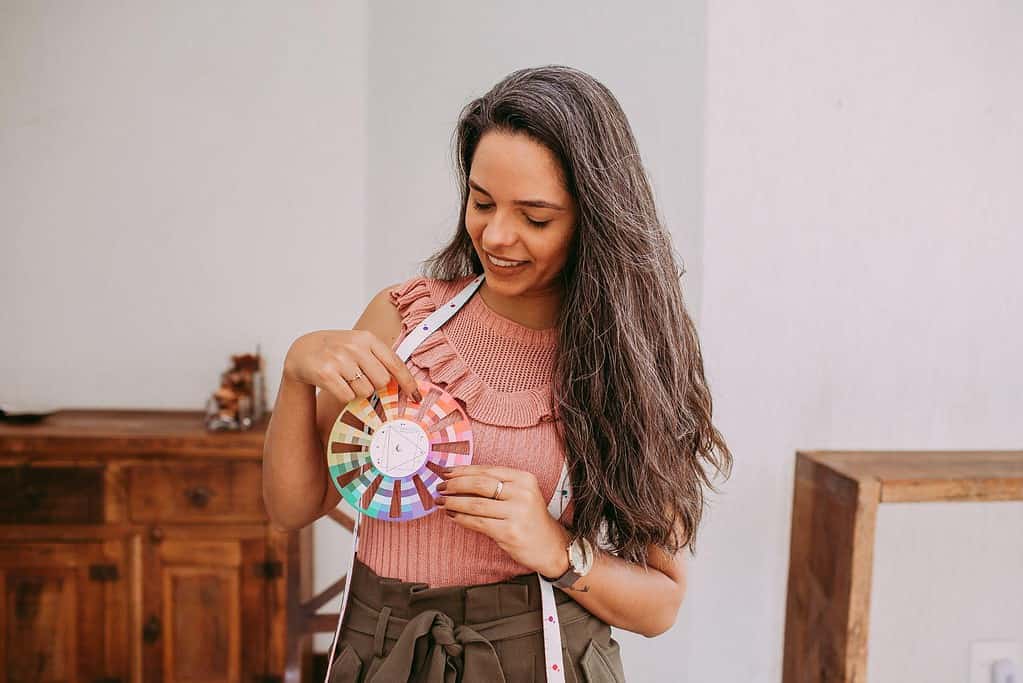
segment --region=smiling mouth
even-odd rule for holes
[[[494,266],[502,268],[512,268],[524,265],[529,261],[519,261],[500,259],[485,251],[488,261]]]

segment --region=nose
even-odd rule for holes
[[[499,211],[495,211],[488,221],[481,236],[481,242],[484,249],[498,254],[507,253],[507,248],[518,241],[517,231],[511,218]]]

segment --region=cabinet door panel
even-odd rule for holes
[[[266,672],[265,652],[268,624],[266,613],[267,581],[256,571],[266,552],[265,537],[243,540],[215,540],[196,538],[202,531],[191,531],[191,538],[173,538],[170,531],[161,543],[150,545],[147,554],[143,620],[156,625],[149,629],[144,648],[145,679],[167,683],[237,683]]]
[[[185,566],[171,566],[164,569],[163,580],[163,621],[168,626],[164,654],[164,666],[168,682],[203,681],[238,681],[240,615],[239,604],[239,580],[237,567],[229,568]]]
[[[12,683],[24,681],[73,681],[76,667],[76,642],[78,635],[76,612],[77,575],[74,569],[59,569],[34,567],[4,572],[4,612],[5,618],[6,680]]]
[[[40,543],[0,543],[0,631],[3,635],[0,656],[3,667],[1,680],[11,683],[45,681],[52,683],[88,682],[102,678],[126,678],[128,655],[126,651],[125,592],[123,545],[113,542]]]

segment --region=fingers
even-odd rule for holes
[[[336,381],[349,389],[345,394],[351,393],[350,401],[356,398],[366,398],[372,395],[374,391],[373,382],[367,374],[358,363],[347,357],[338,358],[337,368],[334,372]],[[333,384],[335,380],[328,380]]]
[[[398,384],[402,391],[411,396],[418,401],[422,401],[422,397],[418,389],[418,385],[407,366],[396,353],[378,340],[370,348],[375,358],[383,365]]]
[[[503,519],[447,510],[446,514],[449,519],[464,528],[481,533],[499,542],[506,532],[507,520]]]
[[[448,512],[448,517],[454,522],[467,529],[481,533],[496,540],[500,535],[500,525],[504,525],[504,521],[491,518],[460,513]]]
[[[438,497],[436,503],[450,513],[468,515],[493,519],[506,519],[508,514],[508,506],[503,501],[471,495],[459,496],[450,496],[446,495]]]
[[[317,379],[317,385],[323,389],[330,392],[338,401],[341,406],[345,406],[357,397],[352,388],[342,378],[339,372],[328,368],[321,371]]]
[[[450,482],[454,479],[465,477],[484,477],[509,482],[515,482],[524,486],[535,486],[536,478],[532,472],[508,467],[481,465],[462,465],[452,467],[442,476]]]
[[[355,349],[351,353],[355,362],[343,365],[345,378],[354,377],[359,374],[363,375],[354,381],[346,379],[355,391],[365,397],[369,397],[377,390],[384,390],[391,381],[391,374],[370,350]]]
[[[452,478],[442,482],[437,489],[447,495],[473,495],[493,499],[494,494],[498,487],[499,479],[489,476],[470,475]],[[509,500],[513,495],[515,486],[507,479],[501,490],[498,500]]]

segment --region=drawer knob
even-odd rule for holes
[[[30,484],[24,488],[23,494],[27,505],[30,510],[35,510],[39,508],[44,497],[44,491]]]
[[[197,508],[205,508],[208,504],[213,494],[209,489],[201,486],[186,489],[185,495],[191,505]]]
[[[151,644],[155,642],[160,638],[161,632],[161,621],[155,616],[151,616],[142,629],[142,634],[144,642]]]
[[[151,542],[155,543],[159,543],[163,541],[165,535],[163,529],[157,526],[155,526],[150,529],[150,533],[149,535]]]

